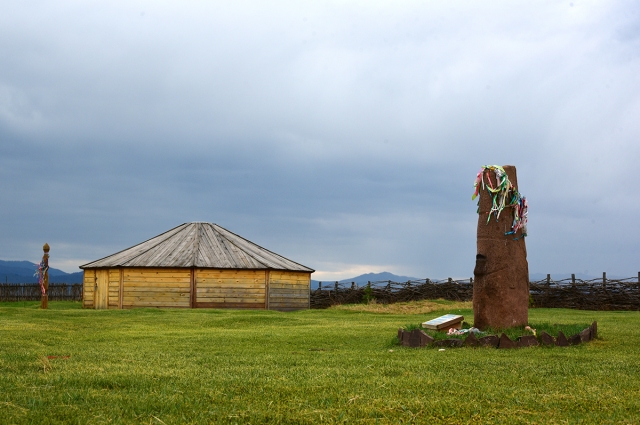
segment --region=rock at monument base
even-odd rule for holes
[[[512,340],[504,333],[502,333],[499,339],[499,343],[498,348],[501,349],[509,349],[518,347],[517,343]]]
[[[414,330],[405,333],[409,333],[409,346],[412,347],[419,347],[420,345],[420,331],[419,329],[414,329]]]
[[[417,330],[419,333],[420,343],[420,347],[424,347],[430,344],[434,341],[434,338],[428,335],[428,334],[421,330]]]
[[[494,347],[494,348],[498,346],[500,340],[499,339],[496,335],[491,335],[483,337],[482,337],[478,340],[480,345],[483,346],[490,347]]]
[[[579,334],[572,335],[572,336],[568,338],[570,345],[578,345],[582,342],[580,334],[578,333]]]
[[[464,341],[464,345],[468,347],[476,347],[480,345],[479,340],[478,340],[473,332],[470,332],[466,339]]]
[[[403,346],[412,347],[424,347],[428,345],[434,341],[434,338],[430,336],[421,329],[415,329],[411,331],[406,331],[401,328],[398,331],[398,338]]]
[[[529,287],[529,277],[525,239],[521,229],[514,234],[504,235],[511,230],[513,219],[513,207],[505,207],[496,221],[495,215],[489,216],[493,203],[492,198],[486,188],[480,190],[477,236],[477,252],[474,276],[473,296],[474,326],[482,330],[489,327],[502,329],[526,325],[528,321]],[[515,166],[505,165],[504,170],[514,189],[518,189],[516,170]],[[490,171],[488,176],[483,169],[485,184],[489,178],[493,187],[497,187],[494,172]]]
[[[436,341],[433,346],[440,347],[449,347],[453,348],[456,347],[460,347],[463,345],[463,341],[461,339],[453,338],[452,339],[448,339]]]
[[[588,327],[579,333],[580,337],[582,342],[587,342],[591,340],[591,327]]]
[[[415,329],[410,332],[411,336],[409,341],[410,347],[424,347],[430,343],[435,339],[426,334],[422,329]]]
[[[410,343],[411,333],[403,330],[402,337],[401,342],[402,340],[402,345],[405,346],[409,347],[410,345]]]
[[[526,335],[518,338],[518,346],[521,347],[526,347],[537,346],[540,344],[539,343],[536,337],[532,335]]]
[[[597,323],[598,322],[594,321],[591,326],[591,338],[593,339],[597,339],[598,336],[597,331]]]
[[[542,331],[540,335],[541,340],[543,345],[547,346],[551,346],[555,345],[555,341],[553,337],[546,332],[544,331]]]
[[[558,332],[558,336],[556,339],[556,346],[560,346],[564,347],[569,346],[569,342],[566,337],[561,331]]]

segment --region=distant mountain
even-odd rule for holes
[[[38,265],[28,261],[8,261],[0,260],[0,283],[37,283],[37,277],[34,275],[37,269]],[[74,273],[67,273],[61,270],[53,268],[49,268],[49,283],[82,283],[83,273],[82,271]]]
[[[386,281],[390,280],[394,282],[405,282],[409,280],[417,280],[417,278],[405,276],[401,276],[393,274],[389,272],[383,272],[379,273],[369,273],[360,275],[356,277],[345,279],[338,281],[339,283],[348,284],[355,282],[359,286],[364,286],[369,282],[382,281]],[[311,289],[317,289],[320,281],[311,280]],[[335,283],[335,281],[322,281],[324,287],[326,284],[327,286]]]

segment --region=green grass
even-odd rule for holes
[[[581,346],[500,350],[490,348],[433,350],[405,348],[391,345],[399,326],[433,318],[447,312],[473,317],[471,310],[446,310],[414,315],[333,309],[283,313],[266,311],[166,310],[147,309],[116,311],[82,310],[77,303],[51,302],[49,311],[38,310],[37,303],[0,303],[0,424],[64,424],[307,423],[640,423],[640,312],[592,312],[557,309],[530,309],[532,323],[583,324],[598,320],[599,339]],[[66,359],[46,356],[71,356]]]

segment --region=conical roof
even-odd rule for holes
[[[271,269],[310,272],[315,271],[270,251],[235,234],[213,223],[194,222],[183,224],[144,242],[119,252],[79,267],[83,269],[90,268],[130,267],[186,267],[232,269]]]

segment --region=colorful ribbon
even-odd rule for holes
[[[38,266],[34,275],[38,277],[38,282],[41,288],[42,296],[46,295],[46,293],[44,285],[44,276],[47,270],[48,270],[48,266],[45,267],[45,264],[43,259],[40,264]]]
[[[483,190],[486,188],[492,199],[492,206],[487,219],[488,223],[493,213],[497,221],[501,213],[506,207],[513,207],[513,220],[511,230],[504,235],[510,235],[522,230],[522,237],[527,237],[528,208],[528,204],[526,198],[520,194],[516,188],[511,183],[503,167],[496,165],[484,165],[478,173],[474,183],[474,193],[472,196],[472,201],[478,197],[481,185]],[[494,171],[496,182],[495,189],[488,174],[486,184],[484,175]],[[478,213],[479,211],[479,199],[478,201]]]

